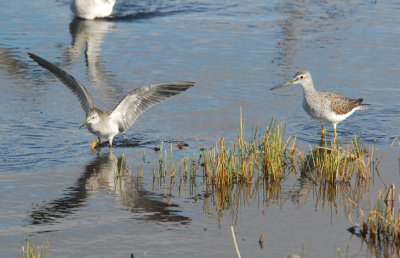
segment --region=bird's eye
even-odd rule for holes
[[[92,119],[96,118],[94,117],[93,115]]]
[[[303,79],[305,77],[301,76],[300,75],[300,79]]]

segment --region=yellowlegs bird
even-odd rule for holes
[[[72,76],[48,61],[31,53],[27,54],[41,66],[52,73],[74,93],[78,98],[82,107],[86,113],[86,117],[85,121],[81,127],[86,126],[89,131],[98,137],[99,142],[94,141],[91,145],[92,152],[100,142],[102,138],[108,139],[111,149],[114,136],[125,131],[130,128],[140,115],[146,110],[158,103],[170,97],[178,94],[195,85],[194,82],[187,82],[185,81],[171,82],[149,85],[133,90],[123,98],[113,111],[104,112],[97,108],[92,97],[86,88]]]
[[[333,123],[334,135],[336,137],[336,127],[338,123],[344,120],[357,110],[366,110],[368,104],[362,104],[363,98],[356,99],[352,99],[330,92],[317,91],[314,87],[311,75],[309,71],[301,71],[296,73],[293,79],[281,85],[271,88],[273,90],[283,87],[299,84],[303,87],[304,96],[303,99],[303,108],[312,118],[320,121],[321,123],[322,136],[326,136],[326,130],[323,124],[324,121]]]
[[[75,16],[76,16],[83,19],[91,19],[107,17],[107,16],[111,15],[116,0],[72,0],[71,5],[71,9]]]

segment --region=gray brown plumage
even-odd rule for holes
[[[330,107],[332,111],[339,115],[344,115],[350,112],[354,109],[360,106],[362,106],[363,99],[362,98],[356,99],[351,99],[344,96],[339,95],[335,93],[329,92],[321,92],[324,98],[328,99],[330,102]]]
[[[283,87],[298,84],[302,85],[304,94],[303,97],[303,108],[311,117],[321,122],[321,126],[324,135],[325,129],[322,124],[324,121],[333,123],[334,133],[336,136],[336,125],[340,122],[344,120],[357,110],[362,110],[367,109],[367,104],[362,104],[363,99],[352,99],[336,94],[337,93],[319,91],[315,90],[310,72],[306,71],[301,71],[296,73],[293,79],[281,85],[271,88],[273,90]]]

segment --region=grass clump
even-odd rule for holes
[[[257,130],[253,130],[250,137],[246,139],[244,128],[245,126],[241,111],[238,137],[229,144],[222,136],[212,149],[200,149],[199,153],[181,158],[176,165],[173,160],[173,152],[172,145],[167,151],[162,145],[159,149],[159,155],[158,166],[153,168],[153,178],[165,178],[168,174],[168,169],[171,178],[175,178],[179,174],[180,177],[194,179],[198,174],[198,169],[202,167],[203,177],[207,185],[212,185],[218,189],[225,188],[229,185],[240,183],[252,183],[256,177],[261,177],[265,179],[269,182],[279,183],[289,169],[295,167],[297,148],[297,142],[295,138],[286,136],[285,126],[284,123],[278,123],[273,118],[265,133],[261,134]]]
[[[385,194],[384,190],[379,191],[377,203],[375,207],[369,214],[367,220],[362,223],[361,232],[364,236],[365,235],[369,234],[370,238],[383,239],[393,242],[393,244],[400,245],[400,213],[398,210],[396,215],[394,205],[395,200],[394,198],[395,186],[392,184],[389,188]]]
[[[257,130],[253,130],[251,135],[247,140],[244,135],[244,122],[241,111],[240,116],[239,133],[237,138],[228,148],[224,138],[221,138],[214,148],[210,150],[204,150],[202,154],[204,173],[207,183],[215,185],[218,188],[223,188],[227,185],[238,183],[252,183],[255,176],[262,177],[271,182],[279,183],[284,176],[287,169],[294,167],[295,156],[297,144],[296,139],[291,137],[287,137],[285,133],[285,127],[283,123],[277,124],[275,119],[273,119],[264,134],[259,134]]]
[[[51,257],[50,252],[50,246],[48,242],[46,242],[42,245],[38,246],[35,247],[28,239],[25,244],[22,247],[22,257],[25,258],[47,258]]]
[[[265,134],[258,138],[259,142],[260,149],[259,156],[261,164],[261,168],[264,176],[267,180],[272,182],[279,181],[283,178],[284,172],[289,168],[295,170],[295,166],[297,158],[299,151],[297,148],[297,142],[295,137],[290,136],[286,136],[286,128],[284,123],[277,123],[275,119],[272,119],[270,124],[267,128]]]
[[[361,215],[362,222],[359,226],[355,226],[347,229],[352,233],[360,237],[364,241],[366,242],[371,253],[385,253],[385,257],[391,257],[395,254],[399,255],[400,247],[400,216],[399,203],[395,203],[395,186],[393,183],[389,188],[378,191],[378,196],[376,204],[373,210],[369,212],[365,218],[363,212]]]
[[[363,147],[359,138],[354,137],[350,146],[344,147],[334,141],[329,144],[325,141],[321,141],[320,145],[311,148],[310,154],[305,159],[300,170],[310,175],[315,180],[322,181],[334,184],[338,182],[350,182],[354,176],[356,179],[365,180],[372,176],[371,167],[372,169],[374,158],[374,148],[367,150]]]

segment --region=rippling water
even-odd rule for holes
[[[292,252],[300,253],[302,243],[310,257],[333,257],[335,249],[348,250],[350,255],[366,257],[374,256],[345,230],[350,226],[342,204],[324,207],[311,191],[295,178],[290,178],[282,186],[281,199],[268,202],[261,196],[241,205],[238,210],[228,209],[220,222],[213,204],[192,197],[205,192],[200,182],[194,190],[187,186],[169,186],[152,182],[152,163],[143,159],[158,160],[152,148],[163,142],[185,141],[190,147],[176,155],[192,154],[199,147],[211,147],[220,135],[230,139],[237,134],[240,107],[242,106],[247,127],[265,128],[273,116],[287,122],[288,134],[297,136],[303,146],[319,141],[319,123],[311,120],[301,108],[302,90],[299,86],[272,92],[270,88],[288,80],[300,69],[311,70],[316,88],[336,92],[355,98],[362,98],[371,105],[369,110],[357,112],[337,127],[342,142],[349,142],[356,133],[366,142],[375,143],[385,156],[382,176],[385,183],[399,183],[398,149],[388,147],[399,134],[399,63],[400,49],[397,43],[400,38],[400,4],[393,2],[361,1],[118,1],[111,19],[88,21],[74,19],[69,9],[69,1],[22,1],[6,1],[0,10],[0,110],[0,145],[0,245],[2,257],[20,257],[21,236],[32,236],[39,241],[50,240],[52,257],[128,257],[132,253],[137,257],[161,257],[230,257],[234,255],[229,226],[235,223],[243,257],[285,257]],[[94,137],[87,131],[78,129],[84,116],[76,98],[55,78],[27,57],[26,52],[32,52],[56,63],[86,85],[101,109],[112,109],[127,92],[141,85],[171,80],[190,80],[196,82],[196,87],[145,112],[132,129],[116,137],[114,153],[109,154],[107,147],[95,156],[90,153],[89,143]],[[112,172],[123,156],[127,160],[129,172],[135,174],[143,167],[144,178],[139,182],[128,176],[117,191]],[[264,250],[257,243],[260,232],[266,235]],[[328,137],[332,137],[332,127],[327,125]],[[382,183],[376,183],[370,192],[374,192]],[[367,195],[364,201],[373,203]],[[301,199],[305,191],[307,198]]]

